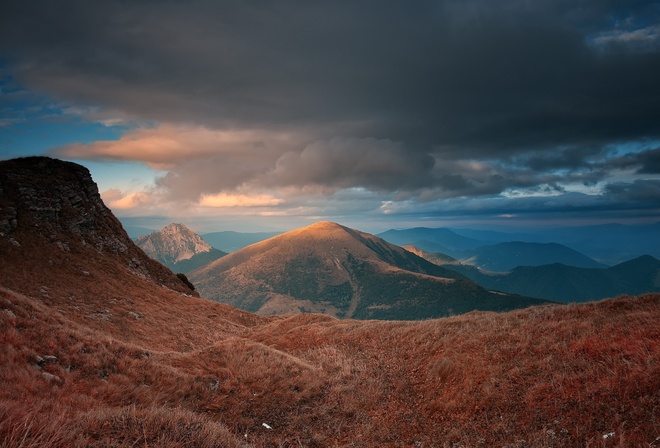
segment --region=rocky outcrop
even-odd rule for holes
[[[167,263],[174,263],[192,258],[195,255],[202,253],[210,252],[213,248],[197,234],[184,225],[177,223],[172,223],[160,230],[140,237],[136,240],[136,244],[142,248],[147,255],[167,265]]]
[[[186,285],[165,267],[147,257],[130,239],[121,224],[103,202],[88,169],[80,165],[46,157],[27,157],[0,162],[0,239],[19,250],[29,251],[31,247],[39,247],[42,252],[44,247],[65,252],[79,252],[91,250],[96,253],[120,258],[125,266],[140,276],[180,292],[193,293]],[[43,246],[43,239],[52,245]]]
[[[226,253],[212,247],[197,234],[182,224],[173,223],[160,230],[138,238],[136,244],[143,249],[145,253],[153,259],[160,262],[175,272],[188,273],[226,255]]]
[[[69,240],[74,239],[94,247],[98,252],[127,253],[129,240],[119,222],[102,201],[96,185],[87,169],[76,164],[43,157],[30,157],[2,162],[0,176],[0,232],[6,235],[10,234],[20,227],[45,236],[66,250],[71,245]]]

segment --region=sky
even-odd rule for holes
[[[152,1],[7,0],[0,5],[0,159],[40,154],[74,161],[89,168],[107,205],[123,222],[157,229],[171,222],[181,222],[200,232],[287,230],[325,219],[370,232],[409,227],[452,227],[511,228],[610,223],[650,223],[660,221],[660,3],[656,1],[562,0],[419,0],[415,1],[365,0],[281,0],[276,2],[233,0]]]

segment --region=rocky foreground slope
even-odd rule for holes
[[[147,446],[175,447],[492,446],[527,447],[572,446],[655,446],[660,442],[657,421],[660,410],[660,295],[629,297],[589,304],[535,307],[506,313],[477,312],[446,319],[406,322],[340,320],[319,314],[263,317],[191,295],[172,273],[149,263],[114,224],[112,214],[98,204],[91,180],[82,168],[52,160],[0,161],[0,206],[5,220],[0,241],[0,447],[124,447]],[[86,185],[90,191],[78,200],[72,195],[52,208],[47,191],[73,192]],[[49,224],[35,218],[47,212]]]

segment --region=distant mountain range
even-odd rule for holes
[[[141,236],[136,240],[136,244],[145,251],[147,255],[163,264],[175,272],[187,273],[226,255],[226,253],[214,248],[201,237],[183,224],[173,223],[158,231]]]
[[[205,296],[252,311],[267,314],[290,312],[321,312],[341,317],[407,319],[430,315],[437,316],[480,309],[481,305],[463,303],[450,305],[446,299],[441,312],[424,306],[417,309],[396,298],[401,295],[396,283],[384,293],[380,286],[389,284],[396,269],[445,278],[454,278],[453,273],[459,273],[487,290],[562,302],[582,302],[621,295],[660,291],[659,261],[652,256],[643,256],[610,268],[562,244],[516,241],[482,245],[480,241],[447,229],[420,228],[388,231],[381,235],[400,242],[415,240],[427,250],[409,244],[404,246],[407,251],[446,269],[440,273],[434,268],[415,266],[392,264],[395,269],[375,269],[376,263],[368,257],[347,256],[340,263],[344,272],[342,276],[329,267],[328,254],[333,253],[333,247],[355,247],[354,242],[334,241],[332,247],[327,247],[327,240],[313,242],[319,247],[310,249],[289,234],[279,243],[290,248],[270,257],[281,262],[270,265],[251,260],[239,263],[241,268],[231,265],[249,253],[259,253],[263,243],[280,234],[268,233],[213,232],[200,236],[181,224],[170,224],[160,231],[141,236],[136,242],[148,255],[176,272],[189,274]],[[409,277],[403,284],[418,297],[431,298],[438,282]],[[334,224],[316,225],[315,231],[321,235],[325,231],[343,236],[359,234],[379,238]],[[213,267],[207,265],[228,254],[209,245],[208,239],[240,253]],[[506,233],[470,231],[474,235],[492,241],[505,238]],[[468,295],[455,288],[451,294],[469,299]],[[438,248],[451,252],[459,258],[438,252]],[[299,250],[310,252],[305,255],[298,254]],[[334,232],[337,228],[346,229],[342,232]],[[192,272],[199,269],[207,274]],[[295,233],[305,235],[299,228]],[[362,267],[357,269],[358,258]],[[255,245],[245,252],[248,245]]]
[[[442,253],[459,259],[469,255],[469,250],[473,250],[485,244],[485,243],[479,240],[460,235],[449,229],[445,228],[429,228],[419,227],[410,229],[396,230],[392,229],[376,235],[377,236],[389,242],[400,246],[409,245],[413,245],[422,250],[433,253]]]
[[[651,224],[639,225],[608,224],[591,226],[538,228],[517,232],[504,232],[489,230],[450,228],[416,228],[400,230],[390,230],[376,235],[390,242],[400,245],[413,245],[428,252],[443,253],[459,259],[469,259],[477,247],[513,242],[538,243],[557,243],[575,250],[599,263],[611,266],[644,255],[650,255],[660,259],[660,222]]]
[[[607,266],[569,247],[556,243],[546,243],[515,241],[509,241],[492,244],[457,234],[453,231],[445,228],[432,229],[426,228],[416,228],[403,230],[390,230],[378,235],[391,243],[402,245],[410,245],[429,253],[441,254],[455,258],[464,264],[472,265],[484,270],[499,272],[508,271],[519,266],[537,266],[554,263],[560,263],[572,266],[592,268]]]
[[[539,266],[520,266],[507,273],[488,273],[474,266],[454,263],[444,263],[438,254],[422,253],[424,257],[446,268],[460,273],[487,289],[563,302],[583,302],[625,295],[635,295],[652,292],[660,292],[660,260],[647,255],[607,268],[589,268],[570,266],[559,263],[555,263]]]
[[[262,314],[280,314],[290,312],[320,312],[336,316],[363,319],[422,319],[463,313],[474,310],[509,310],[542,303],[538,300],[515,295],[491,293],[460,274],[438,266],[414,254],[374,236],[333,223],[323,222],[283,234],[238,250],[191,273],[189,277],[201,294],[205,297]]]
[[[520,266],[539,266],[554,263],[559,263],[577,267],[592,268],[601,268],[606,266],[568,247],[555,243],[540,243],[518,242],[514,241],[479,247],[470,252],[470,257],[461,261],[465,264],[472,265],[483,270],[499,272],[509,271]]]
[[[553,258],[552,251],[544,255],[538,253],[539,257],[530,265],[541,265],[555,262],[583,267],[595,267],[612,266],[647,254],[660,259],[660,222],[652,224],[640,225],[606,224],[593,226],[571,227],[536,228],[523,231],[511,232],[477,229],[451,228],[415,228],[400,230],[390,230],[376,235],[394,244],[402,246],[411,245],[430,253],[441,253],[465,262],[477,254],[477,249],[484,246],[494,246],[501,243],[521,242],[526,243],[556,243],[580,253],[582,261],[563,258]],[[227,252],[232,252],[244,247],[280,234],[280,232],[251,232],[219,231],[201,234],[205,241],[215,248]],[[139,236],[153,232],[152,229],[124,224],[125,229],[134,240]],[[529,245],[528,250],[534,253],[539,246]]]

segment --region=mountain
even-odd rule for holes
[[[221,257],[226,255],[226,253],[212,247],[200,236],[182,224],[172,223],[160,230],[137,238],[136,244],[143,249],[146,254],[171,269],[178,272],[187,273]]]
[[[506,232],[502,231],[497,231],[490,229],[447,228],[456,234],[483,242],[483,244],[492,244],[515,241],[534,242],[539,242],[543,243],[548,242],[553,242],[551,238],[546,233],[536,232],[532,229],[527,229],[524,231],[510,231]]]
[[[557,263],[541,266],[525,266],[517,267],[510,272],[502,274],[487,274],[473,266],[459,265],[446,266],[447,268],[463,274],[485,288],[561,302],[582,302],[607,298],[626,294],[635,295],[652,292],[660,292],[660,261],[650,256],[643,256],[609,268],[581,268]]]
[[[605,266],[611,266],[646,254],[660,259],[660,222],[651,224],[628,225],[618,224],[608,224],[587,226],[532,228],[517,232],[506,232],[478,229],[446,228],[418,228],[399,230],[391,230],[377,235],[394,244],[401,245],[413,245],[422,250],[432,253],[443,253],[463,261],[476,254],[472,252],[480,246],[493,245],[500,243],[520,242],[531,243],[557,243],[571,248]],[[559,260],[546,260],[546,263],[563,262]]]
[[[415,228],[402,230],[389,230],[377,235],[390,243],[402,246],[409,245],[427,253],[441,254],[457,259],[462,263],[476,266],[482,269],[499,272],[508,271],[518,266],[535,266],[553,263],[561,263],[573,266],[586,267],[603,267],[606,266],[568,247],[555,243],[541,243],[517,241],[509,241],[496,244],[485,244],[483,240],[476,239],[461,235],[449,229],[443,228]],[[487,240],[501,238],[505,235],[498,232],[474,232],[467,232]]]
[[[216,232],[206,233],[202,235],[205,241],[206,241],[214,247],[226,252],[232,252],[247,246],[267,239],[279,235],[281,232],[258,232],[250,233],[230,231],[222,231]]]
[[[660,222],[651,224],[626,225],[613,223],[599,225],[526,229],[524,232],[498,232],[490,230],[458,229],[450,229],[457,234],[482,241],[486,244],[515,241],[519,241],[543,243],[554,242],[570,247],[606,265],[613,265],[648,254],[660,259]]]
[[[568,247],[555,243],[508,242],[478,247],[472,251],[470,257],[460,260],[465,264],[472,265],[484,270],[499,272],[509,271],[519,266],[537,266],[555,263],[559,263],[571,266],[590,268],[600,268],[606,266]]]
[[[160,230],[140,237],[136,240],[136,244],[144,250],[147,255],[165,264],[178,262],[182,260],[186,260],[197,254],[211,251],[212,247],[207,243],[198,235],[182,224],[173,223]]]
[[[635,259],[624,262],[607,269],[608,273],[618,280],[619,284],[623,285],[620,294],[626,294],[635,295],[653,291],[660,291],[660,260],[649,255],[645,255]]]
[[[613,446],[650,446],[657,437],[657,411],[660,407],[660,294],[618,298],[595,303],[536,307],[505,313],[476,312],[449,318],[414,322],[358,321],[315,314],[263,317],[195,296],[175,275],[135,246],[102,201],[88,171],[78,165],[40,157],[0,162],[0,442],[2,447],[218,447],[239,448],[281,446],[588,446],[596,441]]]
[[[603,262],[608,262],[612,265],[647,254],[660,258],[660,221],[652,224],[627,225],[615,223],[588,226],[570,227],[560,227],[543,229],[543,234],[555,241],[569,246]]]
[[[442,253],[457,258],[463,257],[467,251],[484,245],[483,241],[478,240],[460,235],[446,228],[426,228],[421,227],[409,229],[397,230],[392,229],[376,235],[386,241],[400,246],[411,245],[428,252]]]
[[[261,314],[280,314],[290,312],[320,312],[339,317],[349,317],[363,319],[420,319],[443,316],[475,310],[508,310],[542,303],[536,300],[523,297],[490,293],[459,274],[433,264],[414,254],[374,236],[333,223],[322,222],[283,234],[234,252],[191,273],[189,277],[203,296]]]

